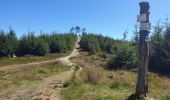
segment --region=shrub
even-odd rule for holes
[[[118,50],[118,52],[117,52],[115,57],[112,57],[108,62],[107,61],[106,68],[111,69],[130,69],[134,68],[137,63],[137,58],[138,58],[136,49],[128,44],[123,44]]]
[[[35,50],[36,54],[36,55],[41,56],[43,56],[49,53],[49,47],[48,43],[47,43],[44,41],[43,40],[39,40],[38,44],[37,45]]]
[[[33,55],[37,54],[35,53],[37,38],[32,32],[31,34],[25,35],[20,39],[18,44],[17,55],[20,56],[27,55],[28,54]]]
[[[16,53],[17,41],[17,39],[15,31],[14,32],[11,28],[10,31],[7,33],[6,33],[3,31],[0,32],[0,57],[7,56],[11,56]]]
[[[49,36],[49,40],[47,40],[49,44],[51,54],[52,53],[59,53],[64,52],[64,53],[68,52],[68,51],[73,49],[75,44],[76,38],[76,36],[72,34],[54,34]]]
[[[152,33],[150,40],[150,67],[149,67],[151,71],[156,72],[160,74],[170,76],[170,48],[170,23],[166,21],[162,23],[166,23],[164,24],[160,24],[163,22],[158,21],[157,25],[154,27],[154,31]]]
[[[5,33],[2,31],[0,33],[0,57],[6,56],[6,48],[5,50],[6,37]]]

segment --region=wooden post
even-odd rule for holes
[[[149,60],[149,45],[148,41],[149,39],[149,35],[150,31],[149,31],[151,27],[149,21],[149,16],[150,12],[149,11],[150,7],[148,2],[141,2],[139,3],[140,7],[140,15],[138,16],[138,20],[140,23],[140,31],[139,48],[139,56],[140,54],[139,61],[138,76],[136,88],[136,95],[139,96],[146,96],[148,92],[148,81],[147,77]]]

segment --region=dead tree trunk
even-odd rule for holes
[[[139,48],[139,56],[140,54],[139,61],[138,76],[136,88],[136,95],[140,96],[142,95],[146,96],[146,95],[148,92],[148,82],[147,75],[148,71],[149,57],[149,45],[148,41],[149,37],[149,32],[151,25],[150,27],[149,18],[149,13],[150,15],[149,9],[150,7],[148,2],[142,2],[138,5],[140,5],[140,15],[138,16],[138,20],[140,23],[140,31]]]

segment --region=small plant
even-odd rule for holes
[[[63,84],[63,88],[67,88],[68,87],[72,84],[71,81],[67,81]]]
[[[45,74],[49,74],[50,72],[50,70],[46,68],[40,68],[38,71],[38,73]]]

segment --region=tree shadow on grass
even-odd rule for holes
[[[126,100],[145,100],[144,97],[145,96],[140,96],[136,94],[133,94],[129,96]]]

